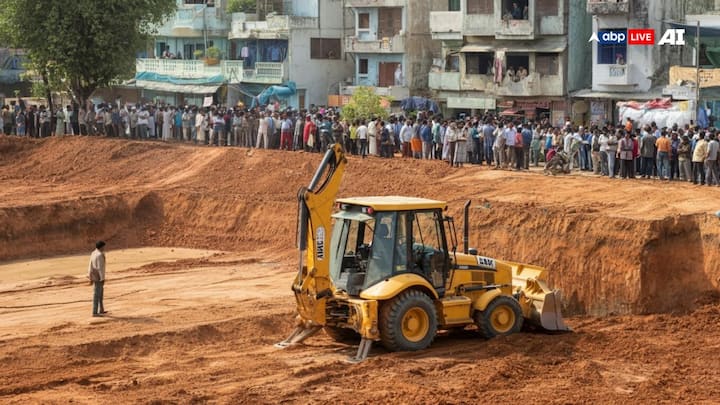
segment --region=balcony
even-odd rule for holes
[[[410,90],[406,87],[397,86],[385,87],[378,87],[368,86],[373,89],[376,95],[383,97],[390,97],[396,101],[400,101],[410,96]],[[344,86],[341,90],[342,95],[346,95],[350,96],[360,87],[369,87],[367,86]]]
[[[283,84],[285,77],[285,67],[284,63],[264,62],[255,62],[255,69],[248,69],[244,70],[242,81],[246,83],[267,84]]]
[[[429,72],[429,88],[433,90],[444,90],[459,91],[461,88],[461,74],[458,72]]]
[[[535,35],[535,25],[532,19],[525,20],[521,19],[503,19],[497,22],[495,36],[498,39],[534,39]]]
[[[597,83],[603,85],[626,85],[631,84],[630,82],[629,65],[624,65],[611,64],[607,65],[598,65],[597,74]]]
[[[470,74],[465,74],[461,79],[461,86],[462,90],[467,91],[471,91],[494,92],[494,83],[492,75]]]
[[[607,15],[628,14],[630,10],[629,0],[588,0],[586,10],[588,14],[601,15]]]
[[[183,37],[194,37],[203,36],[206,29],[209,36],[226,36],[229,29],[227,15],[221,7],[208,8],[203,5],[180,5],[174,15],[161,26],[158,33],[159,36]]]
[[[252,14],[237,13],[233,13],[229,39],[246,39],[250,38],[261,39],[288,39],[290,30],[295,29],[318,28],[318,18],[312,17],[302,17],[283,15],[268,15],[264,21],[256,21],[257,16]]]
[[[385,38],[378,40],[361,40],[357,37],[345,37],[345,52],[354,53],[405,53],[405,37],[401,35],[397,35],[389,38]]]
[[[564,85],[561,75],[540,75],[539,73],[533,72],[523,79],[517,82],[513,81],[506,77],[501,84],[496,86],[495,90],[495,94],[499,96],[563,96]]]
[[[430,13],[430,26],[432,34],[432,39],[439,40],[462,40],[463,36],[462,31],[464,16],[462,12],[448,11],[436,11]]]
[[[136,59],[136,72],[151,72],[181,78],[196,79],[206,78],[221,75],[230,83],[239,83],[243,80],[243,61],[222,60],[219,64],[211,66],[200,60],[149,59]]]

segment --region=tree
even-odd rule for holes
[[[378,117],[384,119],[388,117],[388,111],[382,107],[381,98],[369,87],[361,87],[356,88],[348,104],[343,107],[341,116],[349,121],[353,121],[357,119],[370,119],[373,117]]]
[[[257,5],[256,0],[228,0],[227,11],[229,13],[236,13],[240,12],[253,14],[257,12]]]
[[[119,78],[128,77],[133,73],[136,52],[144,48],[151,34],[175,9],[177,3],[173,0],[0,0],[0,37],[14,47],[25,49],[29,60],[28,68],[41,77],[45,85],[69,91],[77,103],[84,105],[95,90]]]

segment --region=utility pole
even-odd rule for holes
[[[700,105],[700,23],[699,19],[696,23],[696,90],[696,97],[695,110],[693,115],[695,116],[695,123],[697,126],[698,113]]]

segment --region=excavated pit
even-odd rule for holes
[[[720,262],[718,251],[720,221],[711,214],[720,191],[658,182],[623,182],[583,176],[551,178],[535,173],[516,173],[473,167],[450,169],[440,162],[351,158],[340,195],[401,195],[418,196],[446,200],[461,231],[461,203],[472,198],[470,243],[484,255],[547,266],[550,286],[562,290],[566,314],[594,315],[660,313],[692,310],[698,297],[720,288]],[[5,186],[0,193],[0,261],[83,252],[97,239],[106,239],[112,248],[164,246],[243,251],[273,249],[281,259],[294,257],[296,190],[309,181],[320,155],[238,149],[215,149],[103,139],[72,138],[37,141],[0,137],[0,180]]]

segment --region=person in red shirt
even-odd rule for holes
[[[314,147],[314,135],[316,131],[316,126],[312,119],[310,115],[306,115],[306,123],[303,130],[303,137],[304,147],[306,152],[311,152]]]

